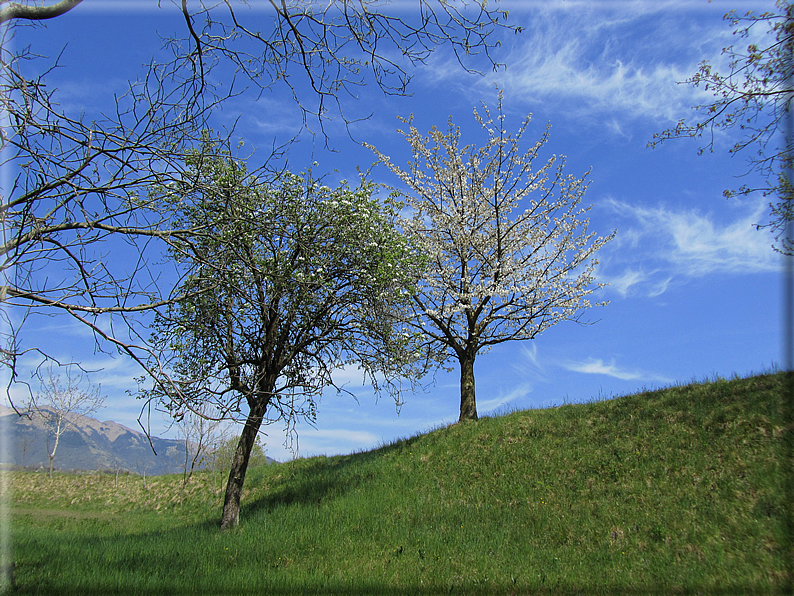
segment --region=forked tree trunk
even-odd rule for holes
[[[474,364],[475,358],[473,354],[464,353],[459,358],[461,372],[460,391],[461,396],[460,413],[459,421],[468,420],[478,420],[475,398],[475,389]]]
[[[264,416],[269,400],[263,400],[252,407],[242,431],[234,456],[226,489],[221,524],[221,530],[226,530],[237,526],[239,522],[239,513],[242,490],[251,452]]]

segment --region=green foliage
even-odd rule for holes
[[[155,501],[113,517],[84,501],[60,502],[59,489],[40,475],[15,473],[14,480],[36,478],[41,484],[16,493],[14,526],[16,577],[19,593],[163,593],[456,594],[775,593],[786,574],[785,500],[781,465],[784,431],[781,416],[783,375],[764,375],[751,378],[698,383],[593,403],[519,412],[445,427],[367,452],[331,458],[319,457],[255,468],[251,474],[243,524],[231,533],[220,533],[209,522],[221,502],[206,502],[206,491],[198,490],[164,514],[154,514]],[[199,487],[203,472],[192,479]]]
[[[280,173],[265,181],[248,174],[245,165],[207,138],[205,147],[186,160],[191,172],[180,184],[152,189],[174,213],[173,225],[193,231],[189,239],[173,238],[171,245],[172,258],[183,267],[184,277],[178,292],[186,297],[159,313],[154,323],[152,342],[159,352],[159,361],[150,369],[165,371],[146,398],[163,399],[176,413],[195,403],[211,403],[224,415],[239,413],[241,400],[270,400],[274,416],[288,418],[296,414],[314,417],[313,397],[333,382],[331,371],[349,365],[359,366],[377,389],[380,381],[410,376],[412,336],[399,327],[399,312],[405,306],[422,262],[394,226],[399,203],[377,200],[375,186],[363,177],[355,189],[345,181],[333,189],[305,174]]]
[[[285,421],[288,426],[298,417],[315,418],[315,398],[334,383],[333,373],[351,365],[358,367],[377,393],[386,388],[398,401],[403,378],[416,376],[413,336],[400,324],[422,261],[395,227],[398,203],[376,199],[374,185],[361,176],[359,187],[351,188],[345,180],[334,190],[309,176],[280,172],[267,181],[248,174],[244,163],[231,157],[229,149],[212,141],[208,135],[202,148],[186,159],[190,172],[179,184],[153,188],[152,195],[189,235],[171,239],[171,255],[184,274],[177,291],[181,298],[171,302],[155,318],[151,343],[154,349],[148,369],[154,373],[153,387],[142,391],[142,398],[160,403],[179,420],[188,411],[216,419],[246,420],[231,465],[221,524],[222,529],[238,524],[240,500],[250,453],[262,421]]]
[[[210,451],[207,455],[207,460],[208,468],[217,473],[224,473],[228,474],[239,439],[239,437],[232,437],[215,446]],[[254,467],[260,465],[266,464],[267,460],[264,447],[257,441],[253,446],[251,451],[249,467]]]

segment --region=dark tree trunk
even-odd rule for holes
[[[235,453],[230,472],[225,495],[221,524],[221,530],[229,529],[238,525],[241,496],[245,477],[251,454],[269,400],[257,400],[256,405],[252,407],[242,431]]]
[[[478,420],[475,398],[475,388],[474,367],[475,355],[464,352],[459,358],[461,371],[460,392],[461,396],[460,413],[459,421],[468,420]]]

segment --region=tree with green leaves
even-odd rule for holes
[[[793,134],[785,134],[786,120],[792,118],[790,102],[794,88],[794,7],[789,0],[776,0],[776,10],[758,14],[751,10],[742,15],[732,10],[723,17],[734,28],[733,35],[742,40],[749,40],[758,27],[768,27],[763,37],[740,46],[732,45],[723,48],[722,53],[729,58],[728,73],[717,71],[708,60],[701,61],[697,73],[683,82],[712,93],[714,101],[695,106],[698,115],[692,120],[681,119],[674,127],[655,134],[649,144],[652,148],[673,138],[705,138],[706,142],[698,152],[714,151],[715,136],[719,131],[738,130],[741,136],[728,151],[732,154],[747,154],[748,172],[760,173],[764,181],[759,186],[743,184],[738,188],[724,190],[723,195],[728,198],[759,192],[778,199],[770,203],[770,220],[757,228],[770,228],[778,243],[772,247],[783,254],[794,255],[794,238],[787,236],[787,225],[794,220],[794,191],[789,173],[794,164]]]
[[[139,71],[116,73],[130,82],[126,92],[95,98],[102,108],[76,113],[69,109],[52,75],[65,67],[58,52],[46,56],[54,33],[45,23],[80,18],[98,4],[72,0],[21,0],[0,3],[0,168],[9,174],[0,181],[0,207],[5,233],[0,245],[0,360],[15,382],[20,357],[54,360],[51,347],[23,333],[26,319],[64,313],[94,332],[99,349],[113,348],[144,365],[149,353],[140,325],[153,311],[179,298],[165,282],[157,260],[164,245],[178,236],[184,240],[193,230],[178,228],[156,204],[141,201],[148,187],[178,181],[183,175],[184,155],[201,145],[201,131],[212,126],[213,113],[231,98],[253,97],[281,88],[293,99],[306,127],[313,121],[322,133],[325,120],[339,115],[348,122],[341,98],[355,96],[357,87],[373,83],[387,94],[406,94],[412,71],[439,48],[449,48],[465,69],[498,67],[492,55],[499,44],[498,32],[521,29],[507,24],[507,12],[482,0],[459,4],[436,0],[416,0],[409,11],[374,0],[315,2],[182,1],[149,3],[165,19],[151,18],[152,26],[167,25]],[[273,157],[279,157],[288,139],[274,139]],[[132,264],[119,255],[133,255]]]
[[[394,226],[398,205],[376,199],[373,185],[362,176],[358,187],[352,188],[345,182],[332,189],[309,176],[284,173],[266,181],[247,174],[245,164],[209,144],[188,161],[192,174],[181,184],[155,188],[153,192],[171,208],[180,224],[196,231],[190,242],[172,241],[171,257],[187,271],[178,292],[187,297],[160,312],[153,325],[152,344],[160,354],[156,365],[162,372],[143,396],[160,402],[177,417],[206,403],[215,408],[215,418],[239,418],[244,424],[233,459],[226,490],[221,525],[223,530],[237,525],[243,484],[252,448],[263,423],[316,417],[316,399],[326,387],[335,387],[334,372],[356,365],[377,392],[385,390],[398,397],[401,380],[412,373],[412,338],[399,321],[422,262]]]
[[[587,298],[600,284],[593,285],[594,253],[614,236],[596,238],[588,229],[589,220],[583,216],[590,208],[579,206],[587,187],[587,179],[564,174],[564,159],[553,156],[536,169],[535,162],[548,137],[548,127],[540,139],[523,151],[520,141],[530,121],[529,115],[514,135],[505,131],[501,91],[496,122],[484,105],[484,115],[473,113],[489,139],[482,147],[461,144],[461,131],[450,122],[446,134],[434,127],[427,137],[420,134],[409,119],[405,135],[414,156],[406,171],[392,163],[389,158],[370,146],[408,190],[397,190],[411,210],[410,216],[402,220],[400,225],[411,242],[429,261],[412,299],[413,310],[407,325],[424,338],[425,347],[441,363],[455,359],[460,365],[460,420],[477,419],[474,368],[476,356],[490,347],[508,341],[532,339],[551,326],[565,320],[580,321],[582,312],[591,305]]]

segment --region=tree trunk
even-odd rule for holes
[[[473,354],[463,353],[459,358],[461,372],[460,391],[461,395],[460,414],[459,421],[468,420],[478,420],[475,398],[475,389],[474,366],[475,357]]]
[[[226,490],[221,523],[221,530],[226,530],[237,526],[239,522],[239,514],[241,495],[251,452],[255,442],[269,400],[258,400],[252,407],[242,431],[233,460]]]
[[[52,475],[54,466],[54,461],[60,437],[62,433],[62,420],[59,414],[57,421],[55,432],[55,443],[53,447],[52,452],[48,454],[50,462],[49,465],[49,478],[52,479]]]

